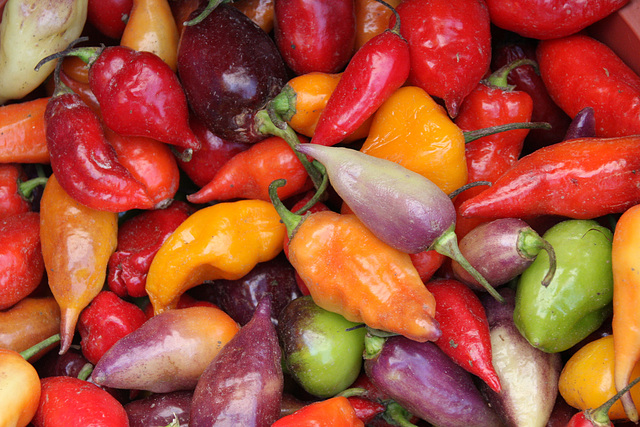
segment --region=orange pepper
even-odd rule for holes
[[[103,288],[105,282],[107,265],[111,254],[116,250],[118,213],[95,210],[82,205],[73,199],[62,189],[55,176],[51,175],[45,187],[40,206],[40,230],[42,251],[51,291],[61,309],[61,346],[60,353],[64,354],[71,344],[79,314]]]
[[[288,110],[282,116],[296,132],[309,137],[313,136],[320,116],[330,96],[336,88],[342,74],[334,74],[318,72],[312,72],[295,77],[288,82],[279,98],[286,97]],[[352,134],[346,138],[345,143],[365,138],[368,133],[373,118],[369,118]]]
[[[259,200],[242,200],[234,202],[221,203],[201,209],[193,214],[178,227],[165,241],[153,259],[148,274],[145,288],[152,304],[156,315],[168,309],[175,308],[183,292],[206,281],[219,279],[236,280],[247,274],[256,264],[273,259],[282,251],[285,229],[271,203]]]
[[[356,50],[363,46],[365,43],[375,36],[381,33],[389,28],[389,22],[392,15],[392,10],[375,0],[355,0],[356,26]],[[388,0],[385,2],[394,8],[400,4],[401,0]]]
[[[307,405],[299,409],[291,414],[281,418],[271,425],[273,427],[362,427],[365,425],[357,416],[354,409],[347,398],[343,396],[338,396],[315,402]]]
[[[0,106],[0,163],[49,163],[49,153],[46,140],[44,114],[49,98],[47,97],[24,102]]]
[[[18,353],[12,350],[0,349],[0,426],[24,427],[28,425],[34,416],[38,407],[41,393],[41,385],[39,376],[35,368]]]
[[[274,24],[274,0],[237,0],[231,4],[247,16],[267,33],[272,31]]]
[[[575,353],[566,363],[560,375],[558,385],[560,394],[568,404],[581,410],[598,407],[616,394],[616,388],[614,384],[614,338],[611,334],[586,344]],[[608,415],[613,420],[628,420],[621,402],[617,401],[610,409]],[[640,386],[634,386],[630,392],[636,402],[640,402]],[[633,378],[640,376],[640,364],[636,363],[633,367],[631,374]]]
[[[613,295],[613,313],[612,328],[614,340],[615,358],[615,385],[617,390],[624,388],[629,382],[633,370],[640,358],[640,318],[637,313],[640,306],[640,259],[637,254],[640,246],[640,205],[635,205],[623,213],[616,224],[612,247],[612,266],[614,282]],[[638,413],[629,392],[622,396],[621,401],[630,420],[634,422],[638,422]]]
[[[157,55],[176,72],[177,66],[177,55],[179,39],[179,32],[169,4],[167,0],[134,0],[130,16],[120,41],[120,45],[129,47],[135,50],[152,52]]]
[[[377,111],[374,115],[369,134],[360,151],[373,156],[393,161],[429,179],[446,193],[450,193],[466,184],[468,176],[465,152],[465,138],[463,133],[448,116],[444,108],[439,105],[421,88],[406,85],[397,90]]]

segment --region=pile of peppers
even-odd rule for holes
[[[640,418],[640,275],[640,71],[624,63],[616,49],[599,41],[595,26],[639,5],[638,0],[566,0],[560,8],[542,0],[91,0],[5,0],[0,5],[0,427],[101,426],[437,426],[603,426],[636,424]]]

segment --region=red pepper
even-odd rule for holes
[[[435,250],[429,250],[413,254],[409,254],[412,262],[419,274],[422,281],[426,283],[444,263],[446,257]]]
[[[498,0],[486,0],[491,16],[491,20],[493,24],[526,37],[543,40],[558,38],[574,34],[605,17],[626,4],[630,0],[564,0],[560,2],[548,0],[512,0],[508,1]]]
[[[478,195],[462,203],[459,209],[460,215],[470,217],[502,218],[506,217],[525,218],[543,215],[558,215],[578,219],[594,218],[611,213],[619,213],[640,202],[640,178],[638,172],[640,165],[640,136],[615,138],[586,138],[569,140],[542,148],[522,158],[510,168],[490,187]]]
[[[357,416],[362,422],[366,424],[370,422],[373,418],[385,411],[386,407],[382,404],[373,400],[368,399],[363,397],[355,396],[346,397],[353,408]]]
[[[553,100],[572,118],[585,107],[593,107],[596,123],[596,136],[605,137],[627,136],[640,134],[640,77],[631,70],[610,48],[594,39],[584,35],[577,35],[568,37],[540,42],[537,53],[541,76]]]
[[[533,109],[533,101],[526,92],[514,90],[506,83],[509,72],[530,62],[526,59],[513,62],[501,68],[484,80],[465,98],[455,122],[463,131],[471,131],[499,125],[530,121]],[[484,181],[495,182],[510,166],[516,162],[522,150],[524,140],[528,133],[528,129],[505,131],[466,143],[465,154],[468,172],[468,182]],[[456,222],[456,234],[459,239],[484,220],[465,218],[458,215]],[[455,205],[459,206],[462,202],[484,191],[487,186],[480,186],[467,189],[455,199]]]
[[[529,94],[533,101],[533,109],[531,117],[531,122],[545,122],[551,124],[551,129],[531,129],[524,142],[523,152],[527,154],[537,149],[563,140],[571,121],[570,117],[552,100],[542,79],[534,66],[530,65],[523,65],[511,71],[507,79],[508,83],[514,85],[516,90],[523,91]],[[536,45],[530,42],[512,42],[495,49],[492,54],[492,64],[496,69],[519,59],[527,59],[536,60]]]
[[[411,72],[409,76],[409,83],[422,88],[429,94],[443,99],[450,117],[455,117],[465,96],[470,93],[489,69],[491,52],[491,42],[489,13],[483,1],[477,0],[459,0],[454,2],[447,0],[405,0],[396,8],[402,21],[401,34],[408,42],[411,52]]]
[[[400,21],[396,20],[396,24],[392,30],[387,30],[371,39],[361,47],[351,59],[335,89],[332,93],[320,117],[311,142],[327,146],[336,144],[352,133],[369,118],[386,99],[405,82],[409,74],[410,67],[409,48],[407,43],[400,33]]]
[[[108,265],[108,284],[110,289],[121,297],[143,297],[147,295],[145,288],[147,274],[153,258],[163,243],[176,228],[196,210],[183,201],[173,201],[171,205],[163,209],[143,212],[122,223],[118,230],[118,243],[117,250],[111,255]]]
[[[118,297],[115,293],[108,291],[101,291],[92,301],[89,306],[82,311],[77,327],[81,337],[81,346],[83,354],[89,362],[95,365],[100,359],[117,341],[140,327],[147,319],[145,313],[137,306]]]
[[[103,34],[114,39],[120,39],[123,33],[131,12],[133,5],[133,0],[88,0],[87,17],[87,21]]]
[[[125,167],[119,163],[114,150],[107,142],[98,116],[75,93],[62,93],[51,98],[45,112],[47,144],[51,159],[51,167],[58,178],[58,182],[71,197],[90,208],[115,212],[121,212],[136,208],[143,209],[152,208],[154,204],[143,185],[135,179]]]
[[[30,193],[29,188],[33,183],[26,184],[26,175],[21,164],[12,163],[0,164],[0,219],[8,217],[13,215],[30,211],[32,207],[25,193]],[[44,179],[38,182],[46,182],[46,177]]]
[[[364,426],[364,424],[357,416],[347,397],[337,396],[332,398],[315,402],[305,406],[292,414],[281,418],[271,425],[273,427],[306,427],[355,427]]]
[[[187,200],[193,203],[200,204],[216,201],[223,201],[241,198],[246,199],[256,199],[270,201],[268,190],[269,184],[276,179],[284,178],[288,182],[285,186],[278,189],[278,195],[282,200],[310,189],[313,185],[305,168],[299,160],[296,154],[286,141],[279,137],[270,137],[252,145],[249,149],[236,155],[223,165],[211,181],[197,192],[187,196]]]
[[[499,378],[492,364],[492,356],[489,326],[484,308],[476,294],[467,286],[456,280],[443,280],[430,281],[426,285],[427,289],[433,294],[436,300],[436,319],[439,323],[443,335],[434,343],[448,356],[467,371],[479,377],[498,393],[502,390]]]
[[[35,212],[22,212],[0,220],[0,239],[2,243],[0,247],[0,310],[6,310],[33,292],[39,286],[44,274],[44,262],[40,242],[40,215]]]

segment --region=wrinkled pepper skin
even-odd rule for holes
[[[24,427],[28,425],[34,416],[37,410],[41,393],[41,384],[39,376],[35,368],[18,353],[14,351],[0,348],[0,425],[8,427]]]
[[[242,200],[237,202],[222,203],[200,209],[183,222],[163,244],[152,261],[147,278],[146,289],[156,314],[175,307],[181,294],[185,291],[206,281],[219,279],[236,280],[247,274],[256,264],[272,259],[282,251],[285,228],[272,204],[266,201],[254,200]]]
[[[63,190],[54,174],[49,178],[41,200],[40,225],[40,234],[43,258],[51,291],[61,309],[61,354],[67,351],[71,343],[79,314],[101,290],[105,282],[108,261],[117,244],[117,213],[95,210],[84,206],[73,199]]]
[[[553,353],[563,351],[575,345],[594,331],[611,315],[613,294],[613,276],[611,264],[612,236],[611,231],[592,220],[568,220],[555,225],[544,234],[543,238],[553,246],[557,261],[556,273],[547,287],[541,286],[541,282],[549,267],[549,259],[545,251],[540,253],[528,269],[523,272],[517,286],[516,303],[514,313],[514,322],[524,337],[535,347],[547,352]]]

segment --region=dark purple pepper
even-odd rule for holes
[[[497,299],[502,299],[492,286],[471,266],[460,252],[455,233],[456,211],[451,199],[435,184],[423,176],[407,169],[397,163],[385,159],[374,157],[353,149],[340,147],[329,147],[316,144],[299,144],[296,150],[313,157],[325,167],[332,187],[362,222],[381,240],[393,247],[407,253],[417,253],[432,249],[457,261]]]
[[[578,112],[571,122],[564,138],[565,140],[589,137],[595,137],[595,116],[593,108],[589,107],[586,107]]]
[[[190,414],[190,406],[193,393],[190,391],[176,391],[176,392],[153,394],[147,397],[127,403],[124,408],[127,413],[130,427],[168,426],[176,418],[181,426],[189,426]]]
[[[547,286],[553,277],[556,267],[555,254],[552,246],[547,242],[526,223],[522,220],[513,218],[503,218],[478,225],[463,237],[459,243],[460,250],[469,263],[494,287],[501,286],[518,276],[531,265],[540,251],[545,250],[549,254],[550,262],[550,268],[541,285]],[[453,260],[452,265],[453,272],[460,281],[477,290],[485,289],[458,263]]]
[[[203,373],[197,384],[192,401],[190,427],[209,427],[213,425],[263,426],[267,427],[274,423],[280,416],[281,405],[284,383],[281,361],[282,356],[275,328],[271,320],[271,302],[268,297],[261,300],[251,321],[244,326],[220,352]]]
[[[254,143],[267,137],[257,130],[254,118],[256,112],[264,108],[268,101],[277,95],[288,79],[288,72],[279,51],[270,36],[240,11],[226,3],[215,7],[201,22],[184,27],[178,51],[178,73],[190,105],[194,112],[214,134],[226,140],[244,143]],[[190,16],[196,17],[203,11],[207,1]]]
[[[432,342],[419,343],[401,336],[395,336],[386,340],[377,354],[373,356],[365,355],[365,370],[369,378],[377,388],[415,416],[440,427],[460,427],[487,426],[495,427],[503,425],[496,413],[491,409],[475,385],[471,375],[453,361]],[[369,341],[375,348],[383,338],[367,336],[374,342]]]

